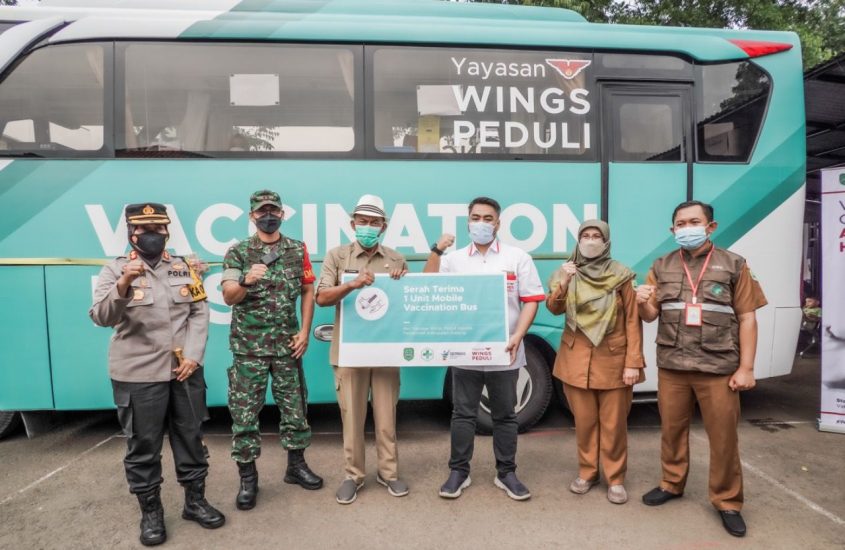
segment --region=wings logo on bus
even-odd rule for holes
[[[591,64],[591,60],[565,59],[546,59],[545,62],[558,71],[558,73],[566,79],[570,80],[574,78],[579,74],[587,67]]]

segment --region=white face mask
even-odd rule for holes
[[[606,243],[599,239],[583,239],[579,241],[578,247],[581,255],[588,259],[596,258],[602,254],[606,248]]]
[[[493,241],[495,230],[495,225],[485,222],[470,222],[468,225],[470,236],[474,243],[482,245],[486,245]]]

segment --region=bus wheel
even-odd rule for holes
[[[517,403],[515,408],[517,415],[518,429],[520,433],[527,431],[537,423],[543,416],[550,402],[553,392],[550,369],[542,353],[536,347],[525,341],[525,352],[527,365],[519,370],[519,375],[517,383]],[[482,395],[476,427],[477,434],[492,434],[493,424],[490,412],[488,394],[485,386]]]
[[[20,417],[16,411],[0,411],[0,439],[1,439],[13,433],[20,423]]]

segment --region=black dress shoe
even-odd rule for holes
[[[646,505],[653,506],[658,506],[664,504],[670,500],[680,498],[684,493],[677,494],[666,491],[659,487],[657,487],[642,496],[642,500]]]
[[[730,534],[737,537],[744,537],[746,534],[746,525],[739,511],[731,510],[720,510],[719,513],[721,517],[725,530]]]

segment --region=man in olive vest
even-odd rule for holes
[[[681,203],[674,211],[672,231],[680,248],[656,260],[648,274],[646,284],[637,288],[639,315],[648,323],[659,317],[657,340],[658,402],[661,418],[661,457],[663,476],[660,485],[643,495],[643,503],[656,507],[683,495],[689,469],[689,428],[696,400],[699,406],[710,445],[709,495],[712,504],[719,512],[725,529],[733,536],[744,536],[747,529],[740,513],[743,502],[742,470],[739,456],[737,427],[740,417],[739,392],[756,386],[753,369],[757,337],[756,310],[768,304],[759,284],[741,256],[715,246],[709,239],[717,227],[712,206],[698,201]]]

